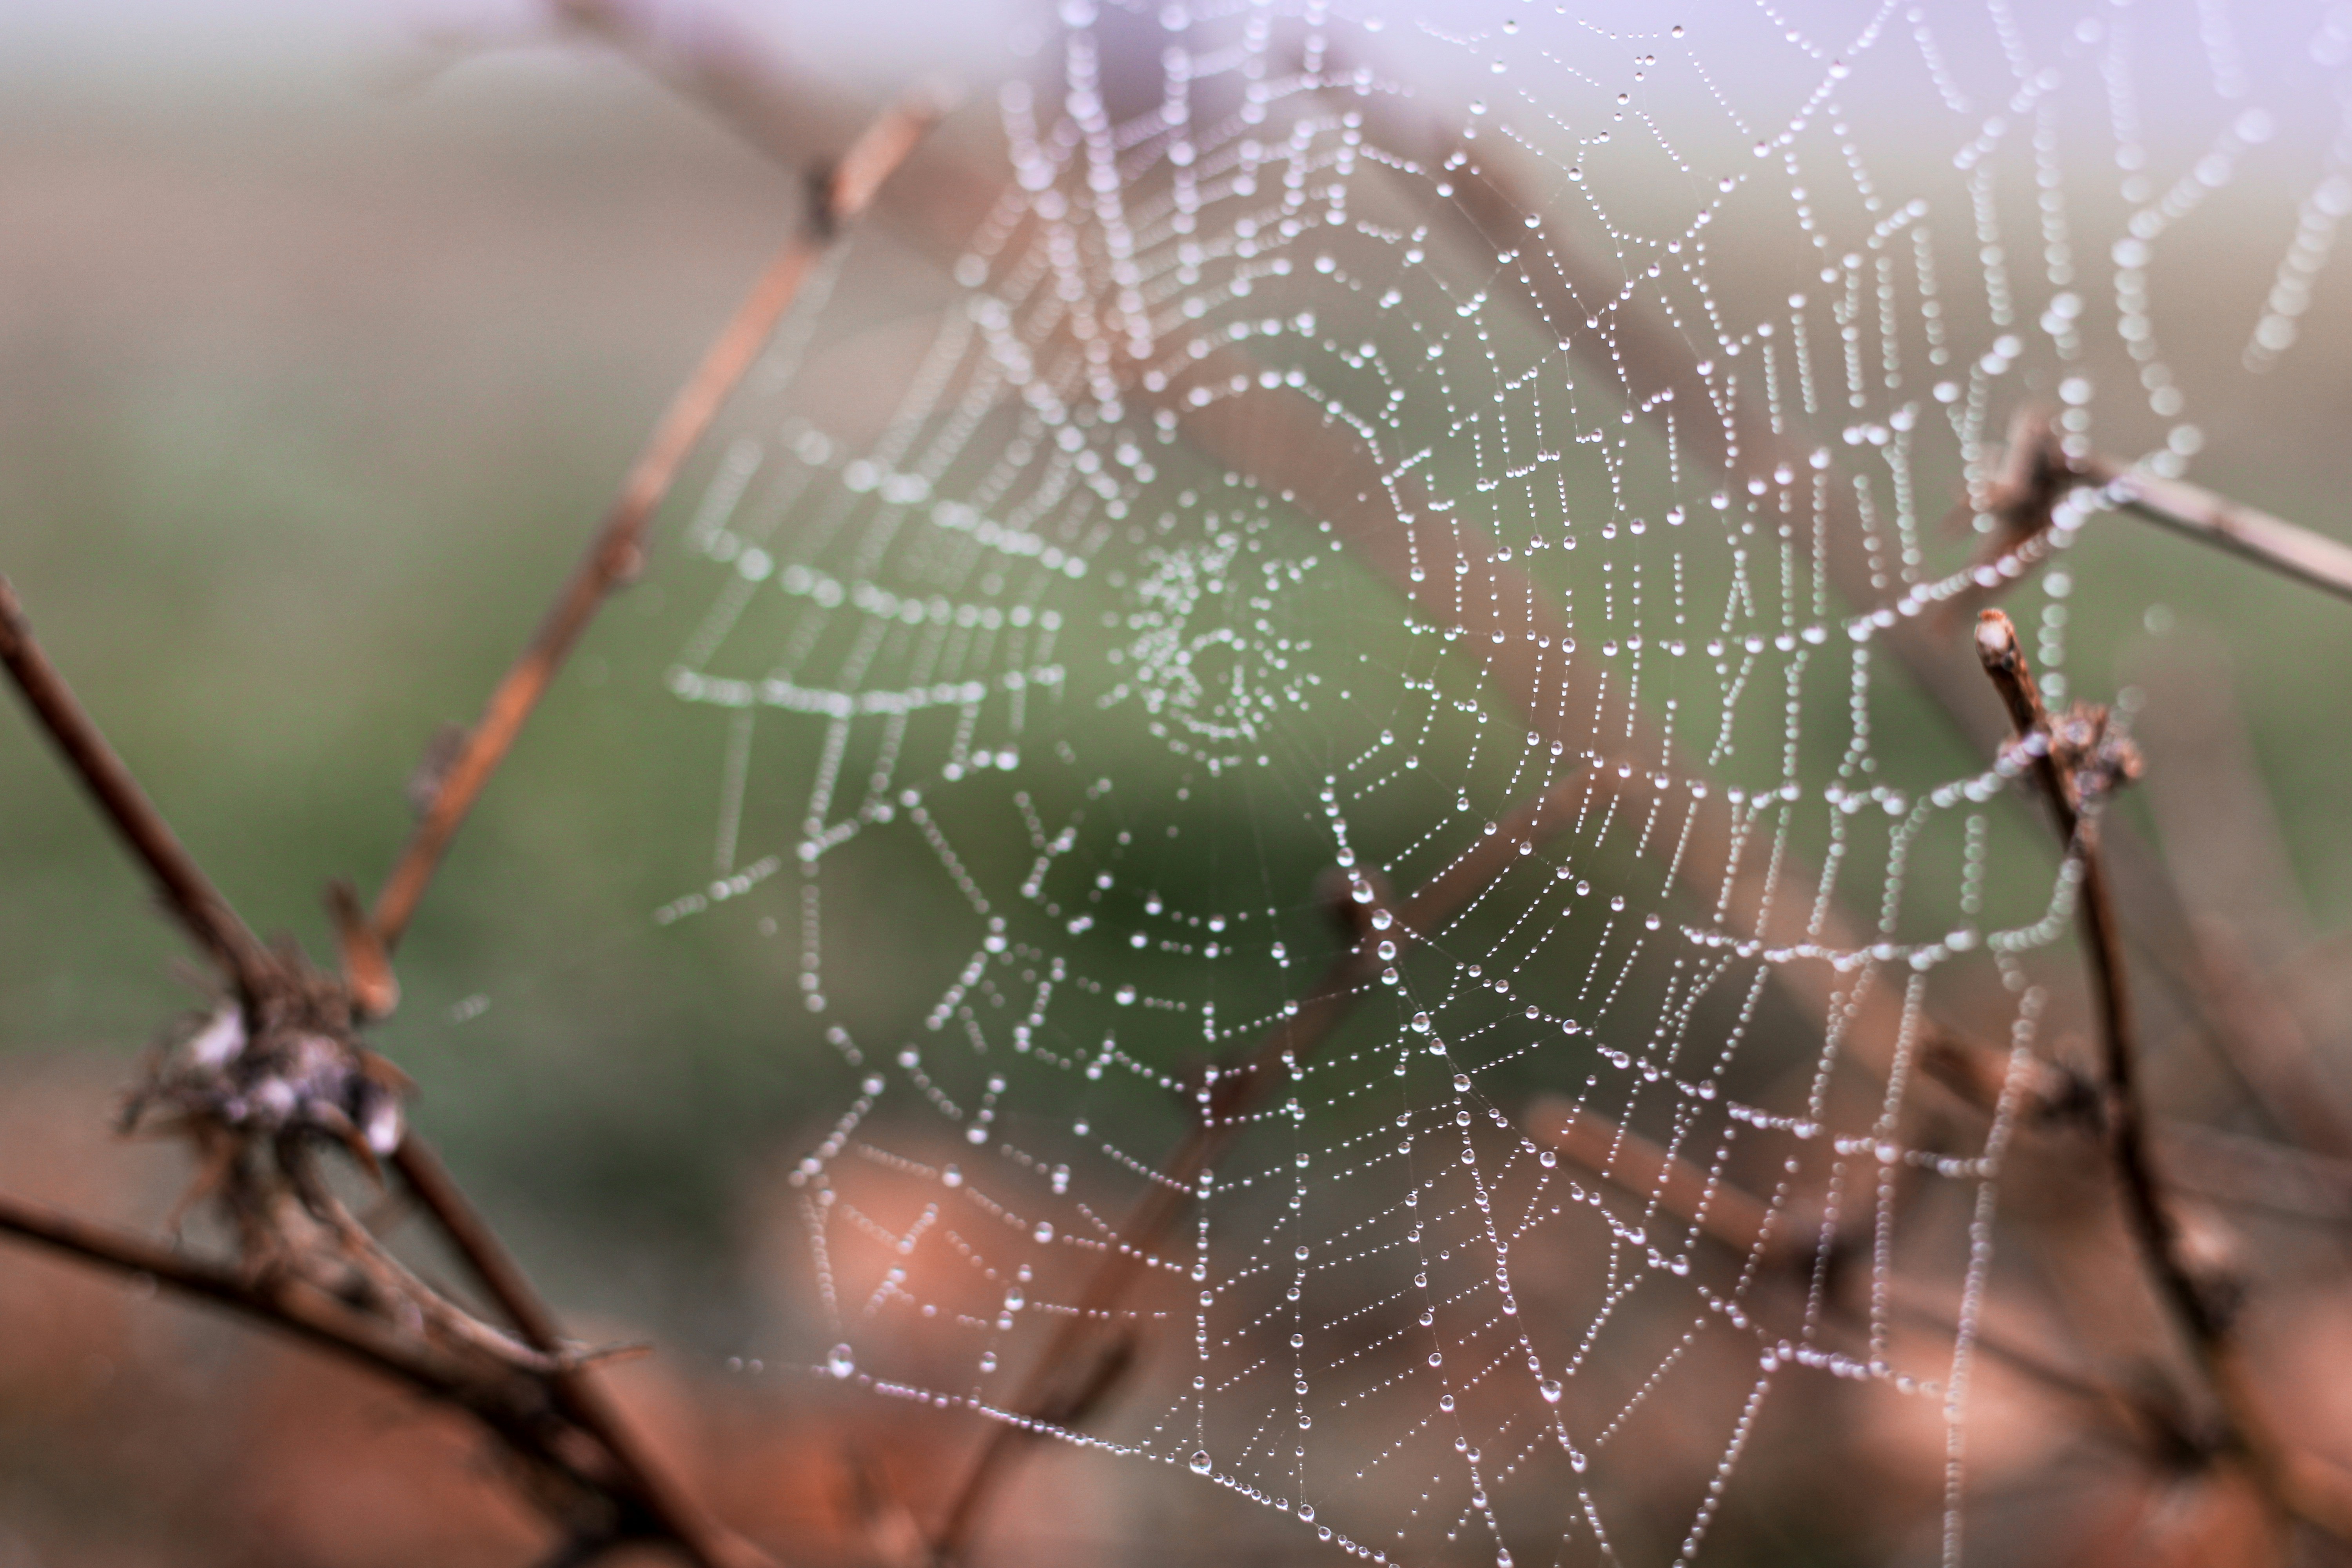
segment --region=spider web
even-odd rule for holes
[[[2201,443],[2184,385],[2157,296],[2235,334],[2245,376],[2285,354],[2346,210],[2347,22],[2220,5],[1693,7],[1681,25],[1516,8],[1410,25],[1300,3],[1110,9],[1070,0],[1029,73],[998,94],[1002,195],[933,262],[880,237],[845,246],[757,373],[685,535],[697,614],[666,682],[723,730],[715,878],[657,911],[663,924],[755,910],[796,935],[803,1019],[857,1069],[859,1091],[793,1173],[822,1315],[819,1374],[1194,1475],[1367,1560],[1690,1561],[1775,1417],[1824,1383],[1866,1385],[1927,1423],[1946,1560],[1960,1552],[1969,1374],[1995,1239],[1995,1182],[2042,997],[2028,956],[2065,936],[2074,883],[2026,813],[1988,810],[2004,773],[1925,718],[1902,656],[2019,566],[1976,563],[2002,429],[2020,405],[2051,406],[2070,450],[2125,452],[2176,474]],[[1920,1114],[1920,1058],[1953,1010],[2013,1069],[1995,1112],[1962,1126]],[[2053,700],[2064,696],[2070,543],[2089,504],[2061,509],[2053,561],[2014,605]],[[1098,1410],[1050,1386],[1111,1348],[1133,1363]],[[2260,273],[2207,268],[2223,226],[2271,247]]]

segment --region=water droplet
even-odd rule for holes
[[[1539,1384],[1539,1394],[1547,1404],[1558,1405],[1562,1397],[1563,1392],[1561,1384],[1557,1379],[1548,1379]]]
[[[1049,1243],[1054,1239],[1055,1233],[1053,1226],[1049,1222],[1040,1221],[1033,1233],[1034,1241],[1040,1245]]]
[[[1122,984],[1115,994],[1115,999],[1119,1005],[1133,1005],[1137,996],[1137,989],[1131,984]]]
[[[1195,1474],[1208,1475],[1212,1468],[1212,1460],[1206,1450],[1196,1450],[1192,1455],[1190,1461],[1190,1468]]]
[[[827,1369],[835,1379],[848,1379],[856,1370],[854,1356],[851,1347],[845,1343],[835,1345],[828,1357]]]

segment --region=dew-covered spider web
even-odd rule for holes
[[[2178,473],[2200,446],[2200,403],[2237,397],[2287,353],[2346,210],[2352,14],[2266,4],[1465,5],[1373,14],[1314,4],[1068,5],[958,147],[983,216],[902,209],[838,250],[740,400],[669,580],[695,608],[667,687],[709,718],[717,873],[658,920],[773,921],[806,1014],[860,1085],[793,1175],[818,1327],[796,1355],[846,1384],[1153,1466],[1287,1516],[1299,1538],[1378,1562],[1656,1563],[1709,1557],[1748,1485],[1863,1409],[1917,1471],[1926,1555],[1958,1558],[1969,1517],[1969,1386],[1999,1233],[1996,1175],[2075,885],[2040,819],[2013,801],[1966,636],[1981,595],[2001,585],[2053,703],[2067,693],[2068,543],[2102,521],[2086,494],[2023,559],[1993,560],[1992,487],[2011,418],[2045,409],[2067,444]],[[1973,1112],[1929,1097],[1929,1056],[1970,1052],[1985,1090]]]

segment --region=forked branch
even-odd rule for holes
[[[2099,809],[2106,794],[2138,771],[2137,753],[2107,730],[2105,710],[2080,705],[2063,717],[2050,715],[2009,617],[1997,609],[1983,610],[1975,634],[1979,658],[2011,715],[2017,737],[2011,757],[2030,768],[2077,875],[2076,907],[2093,990],[2100,1039],[2106,1148],[2134,1239],[2156,1292],[2189,1348],[2213,1395],[2221,1425],[2215,1447],[2242,1461],[2275,1508],[2352,1541],[2352,1495],[2311,1484],[2309,1467],[2291,1464],[2254,1403],[2228,1309],[2189,1260],[2179,1223],[2154,1168],[2147,1118],[2138,1084],[2138,1045],[2119,924],[2099,845]]]
[[[371,917],[343,884],[329,889],[343,960],[340,976],[317,973],[295,952],[272,952],[246,927],[177,840],[39,647],[11,589],[0,579],[0,658],[32,714],[236,997],[236,1007],[179,1048],[186,1110],[199,1138],[227,1152],[242,1217],[266,1231],[274,1222],[263,1190],[282,1190],[323,1216],[328,1255],[311,1260],[291,1241],[284,1268],[234,1268],[13,1198],[0,1196],[0,1232],[220,1304],[345,1355],[481,1418],[528,1466],[551,1475],[585,1509],[571,1537],[582,1561],[627,1539],[664,1541],[706,1568],[765,1559],[719,1525],[668,1479],[562,1340],[555,1318],[428,1147],[394,1115],[357,1127],[330,1102],[319,1113],[364,1163],[383,1152],[518,1332],[527,1350],[427,1288],[381,1249],[331,1196],[315,1167],[312,1122],[264,1125],[205,1105],[199,1089],[280,1053],[336,1068],[333,1083],[397,1078],[358,1043],[353,1026],[388,1012],[398,994],[388,959],[457,828],[604,598],[638,570],[642,535],[683,462],[759,352],[833,235],[863,209],[938,115],[936,104],[912,100],[884,113],[814,186],[813,206],[800,231],[778,254],[663,416],[588,552],[447,771]],[[352,1301],[336,1298],[336,1259],[360,1281]],[[399,1092],[378,1084],[369,1104]]]
[[[2017,569],[2002,563],[2045,551],[2059,505],[2077,487],[2096,490],[2100,503],[2169,529],[2195,542],[2229,552],[2297,582],[2352,600],[2352,546],[2179,479],[2097,452],[2070,457],[2046,410],[2028,408],[2014,418],[1999,473],[1980,499],[1996,527],[1980,582],[1990,587]]]
[[[738,1542],[667,1473],[586,1368],[567,1358],[560,1324],[488,1224],[478,1214],[429,1145],[412,1132],[395,1152],[392,1160],[402,1179],[526,1343],[552,1361],[545,1383],[565,1414],[610,1454],[646,1508],[688,1547],[691,1555],[716,1567],[732,1562],[764,1563],[764,1555]]]
[[[611,1516],[604,1523],[623,1536],[670,1541],[703,1568],[720,1568],[743,1555],[663,1474],[586,1378],[509,1262],[502,1274],[483,1268],[482,1258],[505,1258],[416,1132],[404,1129],[390,1155],[449,1239],[477,1267],[542,1363],[518,1365],[518,1358],[463,1353],[498,1342],[497,1332],[437,1296],[420,1300],[397,1282],[377,1294],[436,1325],[464,1320],[451,1347],[405,1331],[396,1310],[371,1312],[336,1300],[292,1267],[250,1274],[0,1194],[0,1230],[119,1271],[137,1273],[334,1350],[479,1417],[528,1466],[569,1481],[568,1494]],[[354,1010],[334,980],[265,950],[212,889],[41,649],[13,593],[0,581],[0,654],[29,708],[132,851],[165,888],[169,905],[240,994],[232,1055],[260,1047],[254,1030],[276,1024],[299,1032],[320,1050],[360,1050],[334,1028]],[[309,1131],[295,1124],[275,1131],[241,1125],[214,1128],[215,1142],[242,1139],[284,1146],[278,1158],[307,1165]],[[588,1463],[577,1457],[583,1435],[593,1444]]]

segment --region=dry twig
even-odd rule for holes
[[[641,570],[643,534],[683,464],[770,336],[832,237],[867,206],[876,192],[936,120],[941,105],[920,95],[887,110],[871,124],[837,164],[812,183],[813,199],[801,229],[782,247],[671,402],[630,470],[600,530],[529,646],[496,687],[481,716],[442,772],[435,793],[374,903],[372,921],[378,942],[386,952],[396,948],[447,847],[522,726],[605,598]]]
[[[2099,845],[2099,811],[2106,795],[2139,771],[2136,750],[2108,728],[2105,710],[2080,703],[2059,719],[2049,714],[2009,618],[1999,610],[1982,611],[1975,637],[1979,657],[2011,716],[2018,739],[2007,756],[2032,771],[2078,879],[2076,904],[2098,1019],[2107,1150],[2138,1250],[2156,1290],[2194,1356],[2215,1399],[2222,1425],[2214,1448],[2240,1461],[2279,1512],[2293,1515],[2352,1542],[2352,1493],[2312,1486],[2306,1466],[2291,1462],[2255,1405],[2223,1294],[2213,1280],[2200,1279],[2154,1165],[2147,1114],[2137,1083],[2138,1047],[2120,928]]]
[[[404,1172],[439,1169],[428,1147],[397,1118],[397,1102],[351,1032],[356,1015],[345,985],[308,967],[297,952],[264,950],[221,901],[42,653],[12,592],[0,580],[0,654],[39,722],[159,885],[178,920],[214,956],[240,998],[166,1058],[141,1100],[166,1104],[208,1151],[247,1258],[235,1269],[9,1198],[0,1207],[0,1229],[222,1304],[347,1354],[478,1416],[530,1468],[572,1483],[559,1492],[558,1519],[595,1518],[595,1530],[672,1542],[703,1568],[720,1568],[741,1555],[649,1462],[624,1423],[592,1395],[548,1321],[530,1338],[531,1355],[416,1279],[365,1236],[353,1237],[312,1168],[312,1141],[337,1136],[362,1158],[388,1152]],[[471,1215],[445,1177],[441,1188],[418,1188],[428,1210],[470,1257],[458,1220]],[[298,1194],[322,1215],[330,1246],[289,1233],[285,1199]],[[361,1279],[370,1310],[337,1301],[347,1276]],[[369,1110],[392,1105],[388,1122]]]
[[[119,758],[104,742],[34,638],[12,585],[0,577],[0,659],[34,716],[61,752],[69,770],[157,886],[169,910],[206,955],[230,977],[240,996],[248,1003],[271,981],[276,967],[270,954],[189,856]]]
[[[1994,589],[2046,550],[2060,506],[2071,491],[2084,491],[2099,505],[2126,511],[2339,597],[2352,598],[2352,547],[2191,484],[2103,454],[2066,455],[2063,437],[2045,408],[2020,408],[1994,473],[1973,500],[1993,526],[1976,568],[1979,587]]]
[[[2105,500],[2117,508],[2340,597],[2352,598],[2352,547],[2195,486],[2095,455],[2076,465],[2084,480],[2103,488]]]
[[[1979,602],[2021,577],[2025,567],[2048,555],[2063,503],[2071,490],[2169,525],[2326,591],[2352,595],[2352,549],[2179,481],[2163,479],[2096,454],[2070,459],[2047,410],[2028,407],[2017,414],[1995,475],[1974,500],[1994,524],[1975,565],[1976,592],[1952,603]],[[2230,940],[2186,914],[2184,905],[2176,931],[2157,948],[2159,976],[2183,990],[2218,1058],[2274,1123],[2307,1149],[2340,1156],[2352,1147],[2336,1089],[2316,1070],[2294,1021],[2254,983]]]
[[[0,1230],[62,1255],[223,1308],[351,1361],[467,1412],[498,1433],[518,1457],[589,1495],[609,1488],[612,1479],[595,1472],[595,1455],[564,1441],[559,1419],[524,1380],[487,1380],[459,1359],[424,1347],[327,1292],[289,1278],[249,1278],[246,1271],[195,1258],[182,1250],[10,1194],[0,1194]]]
[[[1801,1247],[1790,1216],[1720,1176],[1562,1097],[1546,1096],[1530,1107],[1524,1119],[1530,1136],[1742,1256],[1759,1256],[1767,1268],[1787,1264]]]

